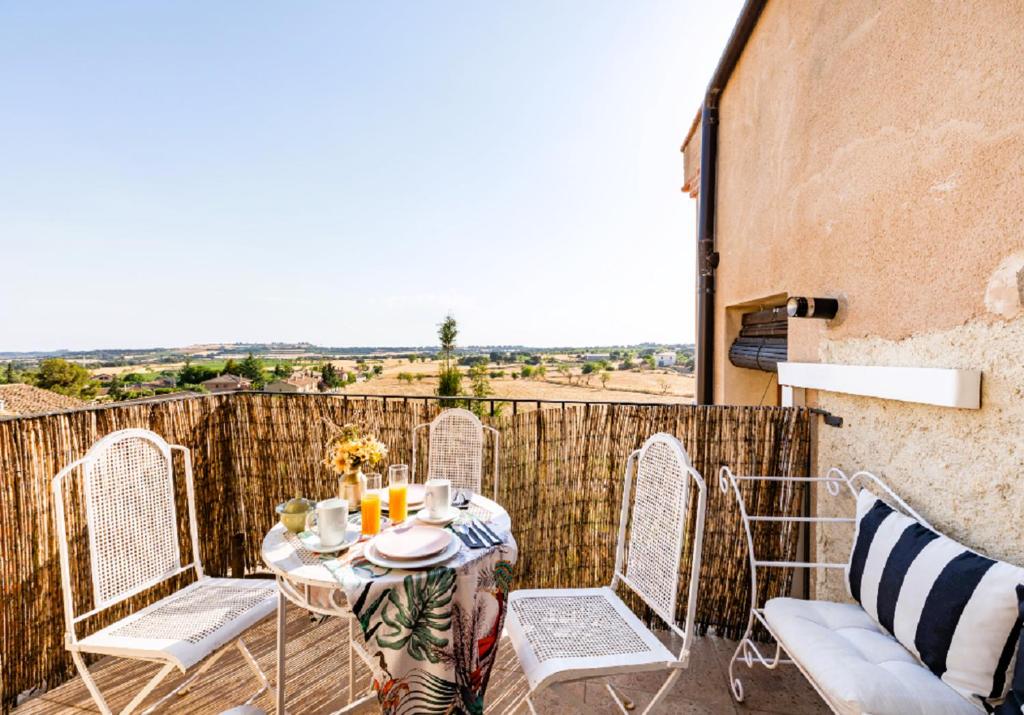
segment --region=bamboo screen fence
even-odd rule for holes
[[[232,534],[244,533],[246,566],[258,570],[260,541],[275,520],[274,505],[298,492],[313,499],[329,495],[336,487],[336,479],[320,463],[330,425],[357,421],[389,445],[391,463],[409,463],[412,454],[411,429],[438,413],[437,403],[349,399],[340,396],[241,393],[183,398],[0,421],[0,567],[2,582],[0,663],[3,712],[9,711],[21,691],[55,686],[75,673],[63,645],[64,622],[50,479],[106,433],[128,427],[146,427],[192,449],[202,559],[209,575],[227,574]],[[749,595],[746,547],[734,499],[717,488],[717,468],[726,463],[738,474],[807,475],[810,433],[808,413],[799,409],[596,403],[555,407],[484,419],[500,431],[500,482],[497,499],[510,511],[519,548],[515,587],[579,587],[606,584],[611,579],[625,459],[653,432],[666,431],[680,438],[707,483],[708,507],[697,621],[725,636],[738,637],[746,623]],[[73,580],[80,611],[89,610],[89,571],[80,493],[72,488],[68,497]],[[747,503],[753,514],[797,515],[802,508],[803,494],[774,482],[745,483]],[[798,534],[793,524],[766,522],[754,535],[762,559],[792,560],[796,557]],[[84,625],[90,631],[180,586],[173,583],[158,587]],[[787,591],[790,575],[777,569],[762,586],[763,597]],[[690,556],[688,551],[680,570],[685,590]],[[424,479],[425,462],[413,467],[416,480]],[[426,456],[426,444],[419,444],[417,456]]]

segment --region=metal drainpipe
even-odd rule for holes
[[[701,112],[701,150],[697,250],[697,374],[696,399],[698,404],[714,404],[714,353],[716,270],[719,260],[716,245],[717,156],[718,150],[719,106],[721,95],[747,43],[768,0],[746,0],[707,89]]]

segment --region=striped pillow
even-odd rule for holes
[[[1024,633],[1020,634],[1017,651],[1017,660],[1013,677],[1012,688],[1006,699],[995,712],[999,715],[1024,715]],[[1024,620],[1024,586],[1020,585],[1016,588],[1019,604],[1019,615]]]
[[[897,512],[867,490],[861,490],[857,503],[857,527],[846,575],[850,594],[867,613],[935,674],[969,700],[984,708],[988,699],[1001,700],[1007,693],[1016,642],[1021,628],[1016,587],[1024,581],[1024,569],[989,559]]]

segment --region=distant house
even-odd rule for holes
[[[673,351],[666,351],[657,353],[654,355],[656,367],[670,367],[675,365],[677,360],[677,354]]]
[[[609,353],[593,353],[591,354],[585,354],[583,358],[585,362],[598,362],[607,361],[611,358]]]
[[[308,374],[297,374],[287,378],[273,381],[267,384],[264,388],[264,392],[281,393],[314,393],[319,392],[319,378]]]
[[[81,400],[25,384],[16,383],[0,385],[0,419],[9,417],[75,409],[86,407],[87,403]]]
[[[176,386],[176,380],[172,377],[166,376],[162,376],[154,380],[142,383],[142,387],[151,389],[168,388],[172,388]]]
[[[204,381],[200,384],[210,392],[215,393],[238,391],[251,389],[252,381],[247,378],[229,374],[225,374]]]

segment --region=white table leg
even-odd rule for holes
[[[277,633],[277,696],[276,711],[278,715],[285,715],[285,654],[286,632],[286,598],[279,588],[278,594]]]

